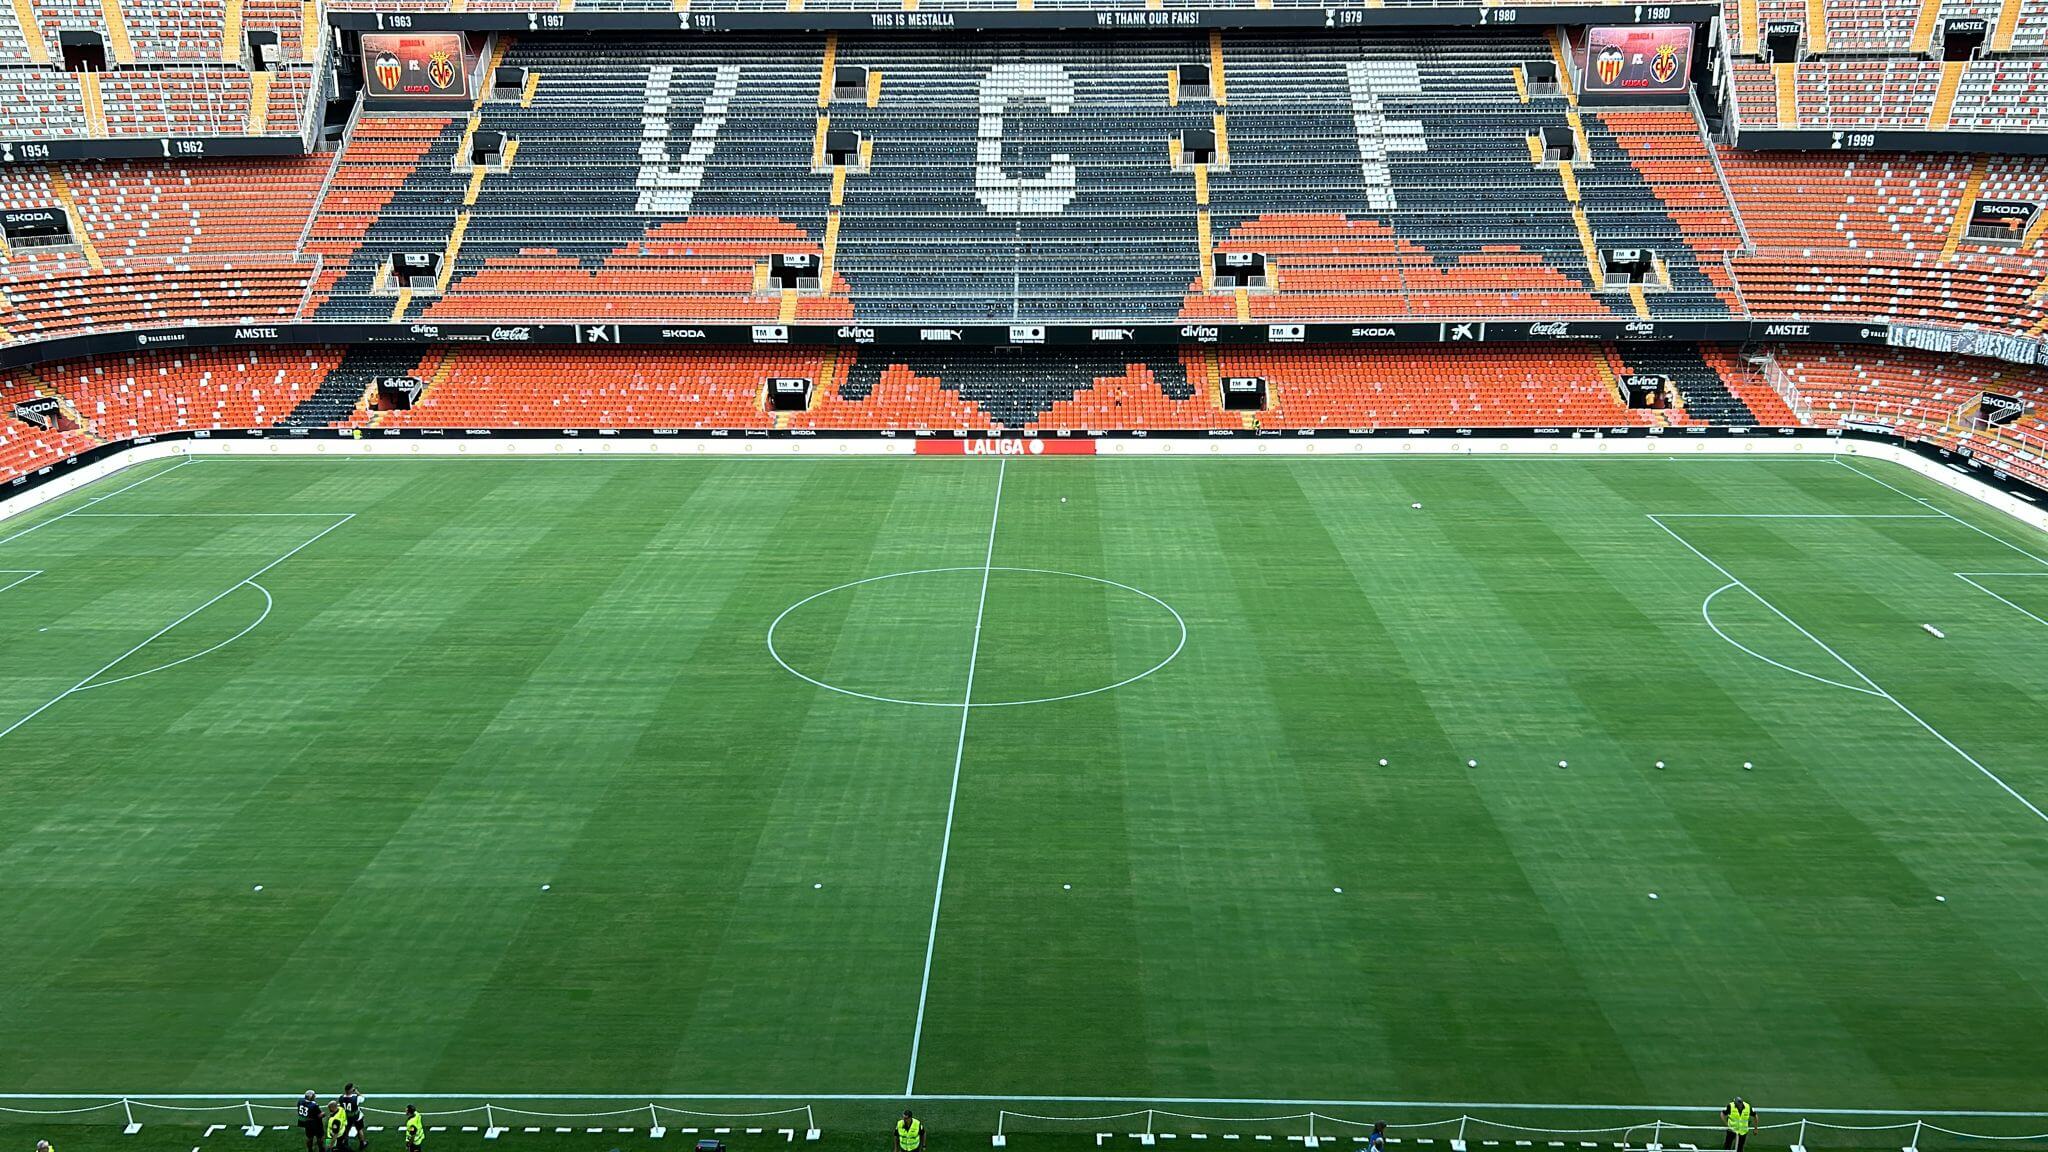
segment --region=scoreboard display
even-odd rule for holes
[[[1582,92],[1590,94],[1655,95],[1682,95],[1689,89],[1694,29],[1689,25],[1644,25],[1625,27],[1592,27],[1587,29],[1579,58]]]
[[[372,99],[440,100],[467,102],[470,98],[464,36],[458,32],[368,33],[361,36],[365,95]]]

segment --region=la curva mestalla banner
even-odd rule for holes
[[[1594,27],[1587,29],[1581,83],[1583,93],[1613,93],[1637,95],[1683,93],[1689,87],[1693,29],[1690,25],[1648,25],[1628,27]]]
[[[361,38],[366,96],[387,98],[469,100],[463,34],[456,31],[391,34],[364,34]]]

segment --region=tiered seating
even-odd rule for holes
[[[40,371],[46,384],[70,401],[92,434],[109,441],[190,429],[233,429],[270,426],[281,422],[300,401],[311,395],[340,358],[332,349],[293,348],[289,349],[188,352],[154,352],[96,358]]]
[[[994,349],[899,353],[863,348],[850,366],[842,363],[834,388],[793,422],[796,427],[841,428],[1162,429],[1239,426],[1235,414],[1225,415],[1215,399],[1198,390],[1181,360],[1171,353],[1136,353],[1077,350],[1055,354]]]
[[[1563,178],[1532,163],[1526,137],[1570,121],[1562,99],[1521,101],[1514,66],[1550,57],[1547,44],[1536,38],[1441,35],[1419,44],[1366,37],[1229,41],[1229,121],[1233,169],[1209,179],[1220,248],[1279,253],[1277,295],[1251,297],[1251,316],[1611,315],[1630,312],[1626,296],[1593,293],[1588,258]],[[1697,230],[1713,263],[1735,229],[1711,171],[1665,166],[1657,176],[1693,213],[1698,229],[1676,217],[1634,158],[1655,162],[1658,153],[1706,160],[1704,145],[1686,113],[1615,113],[1583,120],[1590,165],[1578,168],[1576,183],[1591,235],[1599,245],[1654,247],[1672,268],[1673,292],[1656,294],[1655,315],[1723,315],[1727,311],[1688,241]],[[1231,298],[1194,294],[1183,312],[1191,318],[1227,318],[1234,312]]]
[[[0,401],[60,396],[83,424],[77,433],[41,433],[0,416],[0,481],[97,443],[188,430],[371,424],[383,427],[573,428],[1030,429],[1049,431],[1287,428],[1513,427],[1797,423],[1759,373],[1727,349],[1648,346],[1621,348],[1574,344],[1561,347],[1490,345],[1451,352],[1433,347],[1290,349],[1187,346],[1177,351],[903,350],[836,348],[569,349],[369,346],[139,352],[84,360],[0,378]],[[1620,376],[1639,371],[1671,375],[1685,403],[1682,410],[1628,410],[1616,385]],[[1272,407],[1256,414],[1224,411],[1218,389],[1223,376],[1260,375],[1271,381]],[[366,409],[370,380],[391,375],[415,375],[427,385],[418,405],[405,412]],[[811,410],[779,417],[764,405],[767,380],[794,375],[819,382]],[[1938,423],[1937,402],[1921,406]]]
[[[78,77],[69,74],[41,70],[9,69],[0,73],[0,130],[9,138],[61,138],[84,136],[88,129]]]
[[[34,374],[22,374],[15,378],[0,381],[0,484],[60,461],[97,445],[99,441],[83,430],[61,431],[40,429],[13,418],[11,414],[16,404],[54,394]]]
[[[1920,7],[1918,0],[1829,0],[1826,9],[1826,50],[1831,53],[1868,53],[1905,52],[1910,50]]]
[[[283,52],[282,70],[271,73],[269,97],[260,117],[254,115],[252,74],[242,67],[243,45],[230,41],[224,4],[181,4],[174,0],[119,0],[119,30],[111,26],[100,0],[23,0],[34,12],[50,65],[38,67],[13,8],[0,8],[0,135],[9,139],[239,135],[298,135],[314,89],[315,72],[304,56],[303,8],[297,0],[252,0],[244,10],[243,28],[278,31]],[[59,35],[66,29],[95,33],[106,47],[108,70],[98,75],[101,117],[91,121],[80,75],[63,71],[57,58]]]
[[[450,163],[462,122],[440,117],[363,117],[357,125],[348,148],[338,158],[308,235],[306,253],[324,260],[312,297],[317,305],[347,278],[352,292],[367,298],[379,265],[397,248],[438,248],[446,236],[422,235],[400,216],[385,224],[379,215],[416,174]],[[375,239],[380,246],[358,255],[365,241]]]
[[[327,294],[321,316],[383,318],[394,311],[393,295],[381,293],[376,268],[396,246],[449,251],[446,294],[415,301],[410,314],[446,318],[576,318],[777,319],[783,305],[777,293],[756,292],[755,269],[776,253],[820,254],[831,177],[810,174],[823,37],[719,40],[713,52],[680,52],[677,41],[593,46],[583,42],[520,44],[505,59],[540,74],[533,104],[489,103],[482,108],[477,126],[517,141],[510,170],[486,176],[470,198],[471,177],[450,170],[469,127],[459,121],[431,141],[411,173],[387,184],[374,226],[355,233],[373,241]],[[366,145],[377,170],[403,141],[420,142],[419,120],[386,126],[372,119],[361,124],[343,175],[352,176]],[[848,319],[844,298],[801,299],[792,319]],[[699,162],[687,158],[694,131],[713,147]],[[448,245],[459,217],[465,221],[460,246]],[[323,242],[337,231],[323,221],[314,232]],[[352,196],[344,216],[356,215],[362,198]]]
[[[276,31],[279,35],[280,50],[287,61],[303,61],[317,42],[317,30],[305,30],[302,26],[303,7],[299,0],[243,0],[243,23],[245,29]]]
[[[792,427],[826,430],[869,429],[902,430],[986,430],[994,427],[991,419],[937,376],[924,374],[902,363],[888,363],[885,355],[869,360],[871,366],[878,360],[884,364],[879,373],[865,372],[858,388],[841,386],[818,395],[810,411],[794,416]]]
[[[32,11],[54,58],[59,31],[67,30],[91,32],[99,35],[108,47],[109,65],[113,63],[114,49],[112,37],[100,0],[29,0],[28,6]]]
[[[13,339],[27,339],[79,330],[288,318],[298,314],[313,267],[290,256],[326,168],[322,157],[269,162],[213,163],[84,163],[0,169],[0,208],[63,208],[68,200],[94,251],[13,249],[0,268],[8,304],[0,319]]]
[[[812,161],[819,148],[820,39],[646,40],[597,46],[527,39],[505,58],[539,76],[531,101],[487,101],[472,122],[407,120],[363,119],[314,236],[315,250],[351,261],[321,284],[322,317],[390,318],[399,302],[377,271],[396,247],[447,253],[443,292],[417,294],[404,316],[483,319],[837,320],[908,324],[1303,317],[1637,315],[1626,294],[1593,290],[1588,245],[1655,248],[1672,281],[1641,307],[1656,316],[1727,316],[1733,299],[1720,261],[1737,236],[1697,126],[1685,111],[1587,113],[1576,182],[1532,163],[1527,136],[1577,120],[1561,99],[1521,100],[1514,67],[1550,54],[1538,36],[1436,36],[1424,47],[1400,37],[1244,37],[1224,44],[1228,107],[1194,95],[1172,103],[1165,80],[1177,64],[1212,60],[1208,36],[835,38],[833,63],[870,69],[879,97],[831,101],[828,129],[866,137],[871,167],[837,177]],[[1204,287],[1202,252],[1236,248],[1274,256],[1277,286],[1240,301]],[[774,254],[819,256],[832,273],[823,293],[785,300],[757,279]],[[502,132],[517,145],[509,169],[478,179],[453,169],[472,132]],[[1224,154],[1201,174],[1166,163],[1181,133],[1212,130],[1222,116]],[[360,162],[389,175],[373,227],[354,226],[367,207],[347,187]],[[398,139],[412,142],[407,175],[390,162]]]
[[[179,0],[121,0],[120,7],[129,38],[137,58],[163,63],[220,63],[225,32],[225,5],[184,3]]]
[[[770,427],[775,421],[762,402],[767,380],[777,377],[821,377],[823,353],[799,349],[719,349],[611,351],[569,355],[543,350],[468,349],[429,353],[415,373],[430,385],[418,405],[408,411],[384,413],[377,419],[380,426],[536,428],[635,427],[686,428]]]
[[[245,260],[193,262],[147,258],[110,266],[102,274],[79,274],[72,267],[8,274],[5,290],[11,306],[4,325],[15,339],[32,339],[88,330],[175,326],[195,323],[226,324],[271,322],[294,317],[305,294],[310,268],[286,258],[251,257]]]
[[[1998,59],[1975,61],[1965,72],[1958,87],[1949,123],[1950,128],[2007,132],[2043,132],[2042,118],[2048,115],[2048,59]]]
[[[1974,174],[1982,172],[1976,199],[2009,199],[2048,204],[2048,165],[2037,159],[1875,155],[1852,157],[1821,154],[1779,155],[1723,151],[1721,160],[1758,252],[1733,260],[1746,302],[1754,315],[1907,321],[1989,328],[2026,327],[2041,318],[2040,302],[2032,298],[2048,273],[2048,249],[2038,236],[2017,247],[1964,239],[1960,223]]]
[[[1941,79],[1941,63],[1914,57],[1891,57],[1880,59],[1809,59],[1796,65],[1798,128],[1837,128],[1870,127],[1927,129]],[[1747,61],[1733,62],[1740,119],[1746,126],[1770,128],[1778,125],[1775,82],[1770,65]],[[1907,15],[1907,31],[1910,36],[1912,17]]]
[[[1924,129],[1939,126],[1932,121],[1942,80],[1942,63],[1917,57],[1891,56],[1873,59],[1814,58],[1796,64],[1797,127]],[[1949,129],[2000,132],[2039,132],[2048,121],[2048,60],[2032,57],[1991,57],[1972,61],[1960,74],[1946,124]],[[1779,127],[1773,66],[1748,60],[1733,62],[1737,109],[1742,123],[1749,128]]]
[[[1486,346],[1451,357],[1436,349],[1225,349],[1219,365],[1223,376],[1262,376],[1268,380],[1273,409],[1261,415],[1261,426],[1288,428],[1510,427],[1656,425],[1684,420],[1678,413],[1628,409],[1615,382],[1625,369],[1608,348],[1571,345],[1554,348]]]
[[[1964,451],[2041,486],[2048,486],[2048,428],[2040,417],[2048,408],[2048,377],[2039,370],[1916,353],[1833,346],[1785,347],[1776,351],[1778,365],[1811,407],[1813,422],[1822,426],[1850,424],[1886,426],[1906,437]],[[1979,430],[1969,427],[1982,391],[2021,396],[2037,405],[2034,415],[2001,430]]]

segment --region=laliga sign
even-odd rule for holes
[[[981,439],[921,439],[916,441],[915,452],[921,455],[974,455],[1007,457],[1053,455],[1095,455],[1095,442],[1090,440],[1001,437]]]

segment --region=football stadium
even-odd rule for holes
[[[0,7],[0,1141],[6,1152],[890,1152],[1256,1152],[2048,1152],[2048,0],[13,0]]]

